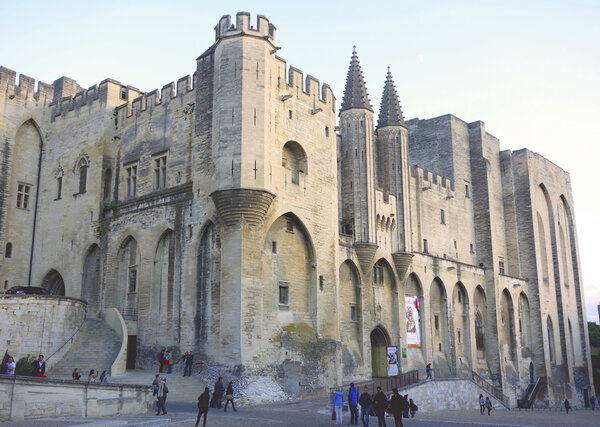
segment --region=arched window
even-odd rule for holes
[[[289,141],[284,146],[282,152],[282,165],[286,172],[286,180],[289,178],[292,184],[300,184],[300,174],[307,174],[307,157],[305,152],[301,145],[293,141]]]
[[[89,165],[88,164],[87,160],[85,158],[81,158],[79,162],[78,161],[79,183],[79,193],[81,194],[86,192],[87,182],[87,170]]]
[[[11,258],[12,256],[12,243],[8,242],[6,245],[5,254],[5,258]]]
[[[112,171],[109,167],[105,172],[104,183],[104,199],[105,201],[109,201],[111,197],[110,195],[111,191],[112,175]]]
[[[476,347],[479,351],[479,349],[484,349],[484,333],[483,320],[480,312],[477,312],[475,316],[475,329],[476,343]]]

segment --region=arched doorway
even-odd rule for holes
[[[371,346],[372,368],[372,377],[387,377],[387,352],[386,348],[391,343],[389,335],[383,326],[378,326],[370,333]]]
[[[81,298],[87,302],[87,315],[90,317],[96,317],[100,309],[100,268],[101,252],[99,247],[94,244],[89,249],[84,261],[82,275]]]
[[[65,288],[64,281],[62,277],[58,271],[52,269],[47,273],[42,282],[41,286],[49,291],[51,295],[65,296]]]

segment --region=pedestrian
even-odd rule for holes
[[[189,351],[188,360],[188,367],[189,365],[188,372],[188,376],[191,376],[192,371],[193,363],[194,356],[192,351]]]
[[[100,382],[103,383],[107,383],[108,376],[107,371],[103,371],[101,375],[100,376]]]
[[[405,408],[403,412],[403,418],[409,418],[409,405],[408,394],[405,394],[403,398],[405,402]]]
[[[398,392],[397,388],[393,388],[392,391],[393,393],[390,402],[390,410],[394,417],[396,427],[403,427],[402,417],[404,411],[408,411],[408,403],[406,399],[408,397],[401,396]]]
[[[357,389],[354,387],[354,383],[352,382],[349,389],[348,394],[348,401],[350,412],[350,425],[358,425],[358,409],[357,409],[359,393]]]
[[[479,397],[480,413],[482,415],[484,415],[485,411],[485,400],[482,394],[481,393]]]
[[[372,403],[373,403],[371,395],[368,392],[368,388],[364,386],[364,391],[360,396],[358,402],[361,407],[361,420],[363,424],[363,427],[368,427],[369,423],[369,418],[372,407]]]
[[[386,427],[385,416],[385,410],[388,403],[386,395],[382,391],[381,387],[377,387],[377,392],[373,399],[373,406],[376,415],[378,419],[378,427]]]
[[[166,405],[167,395],[169,391],[167,385],[167,380],[166,378],[162,378],[162,382],[164,383],[165,392],[164,399]]]
[[[156,373],[155,378],[152,383],[153,389],[153,397],[156,397],[158,392],[158,387],[160,380],[160,375]],[[158,407],[158,406],[156,399],[154,402],[154,406],[152,407],[156,408]]]
[[[12,356],[10,356],[9,355],[8,360],[5,366],[5,375],[15,375],[15,373],[16,365]]]
[[[170,351],[167,350],[164,354],[164,366],[165,364],[167,368],[167,372],[169,375],[172,371],[172,360]]]
[[[44,356],[40,354],[38,357],[38,359],[32,362],[33,369],[31,375],[37,377],[46,377],[45,374],[46,364],[44,360]]]
[[[75,381],[80,381],[81,375],[78,368],[75,368],[72,372],[72,379]]]
[[[415,415],[418,410],[418,407],[414,402],[412,398],[410,398],[409,401],[409,409],[411,418],[414,418]]]
[[[234,382],[230,381],[227,388],[225,396],[225,400],[226,400],[224,408],[224,412],[227,412],[227,407],[230,402],[234,412],[238,412],[237,411],[234,404],[234,394],[233,383]]]
[[[88,382],[91,383],[95,383],[97,380],[98,375],[96,370],[92,369],[89,374],[88,377]]]
[[[158,355],[159,369],[159,373],[162,373],[164,368],[164,361],[165,349],[161,349],[161,350]]]
[[[336,425],[342,425],[342,421],[343,399],[343,394],[340,389],[340,387],[336,388],[336,392],[334,394],[333,400],[333,404],[335,412],[335,415]]]
[[[166,394],[168,391],[167,386],[166,388],[166,383],[159,376],[159,381],[157,393],[157,411],[156,416],[160,415],[160,411],[162,410],[162,415],[166,415],[167,413],[165,405]]]
[[[200,420],[201,416],[204,415],[203,426],[206,426],[207,417],[209,406],[210,391],[208,387],[205,387],[204,391],[198,398],[198,414],[196,422],[194,427],[198,427]]]
[[[490,414],[493,407],[492,403],[488,395],[488,397],[485,398],[485,407],[487,408],[488,412],[488,416],[492,415]]]
[[[191,353],[192,352],[186,351],[183,357],[184,369],[183,377],[184,376],[191,376],[192,358],[193,360],[193,357]]]
[[[590,398],[590,402],[592,411],[596,410],[595,409],[595,408],[597,401],[595,396],[593,396]]]
[[[214,399],[215,407],[220,409],[223,407],[222,404],[223,395],[225,390],[222,379],[224,378],[220,377],[219,377],[217,382],[215,383],[214,390],[215,394],[214,395]]]
[[[431,363],[428,363],[426,366],[426,375],[427,373],[426,379],[432,379],[432,372]]]
[[[569,409],[571,408],[570,405],[569,401],[566,398],[564,402],[565,409],[567,414],[569,413]]]

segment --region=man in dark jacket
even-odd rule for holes
[[[214,387],[215,399],[215,403],[217,408],[222,408],[222,403],[223,397],[225,390],[224,385],[222,379],[222,377],[219,377],[217,382],[216,382]]]
[[[159,373],[162,373],[163,371],[164,365],[164,361],[165,349],[161,349],[161,350],[158,355],[159,369]]]
[[[350,412],[351,419],[350,422],[351,425],[358,425],[358,411],[357,407],[359,394],[357,389],[354,387],[354,383],[351,383],[348,393],[348,401]]]
[[[408,405],[404,397],[399,394],[397,388],[392,389],[393,394],[391,398],[390,404],[390,408],[392,413],[394,417],[396,427],[403,427],[402,419],[403,411],[408,410]]]
[[[385,416],[385,410],[387,406],[388,401],[386,395],[382,391],[381,387],[377,387],[377,392],[374,397],[373,402],[373,407],[378,418],[378,427],[386,427]]]
[[[368,388],[364,386],[364,392],[360,396],[358,402],[361,407],[361,420],[364,427],[368,427],[369,423],[369,417],[372,404],[373,403],[371,395],[368,392]]]
[[[205,387],[204,391],[205,392],[198,397],[198,414],[196,422],[194,427],[198,427],[202,414],[204,414],[203,426],[206,426],[208,409],[209,409],[209,399],[210,391],[208,387]]]
[[[37,360],[33,361],[32,366],[33,366],[32,375],[31,373],[32,376],[41,377],[45,377],[45,374],[46,364],[44,361],[44,356],[40,354]]]

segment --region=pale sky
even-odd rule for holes
[[[374,1],[232,1],[222,2],[180,1],[32,1],[4,2],[0,9],[0,65],[49,83],[65,75],[87,88],[109,77],[148,92],[195,71],[195,59],[214,42],[214,28],[221,16],[247,10],[254,25],[256,13],[264,15],[277,27],[276,44],[283,48],[277,53],[290,64],[330,85],[340,104],[352,48],[356,44],[371,101],[377,111],[388,65],[391,69],[406,119],[435,117],[449,112],[466,121],[483,120],[487,131],[500,139],[502,149],[530,148],[571,173],[588,319],[598,322],[597,306],[600,301],[600,276],[593,273],[598,250],[600,198],[598,170],[600,143],[600,1],[580,1]]]

